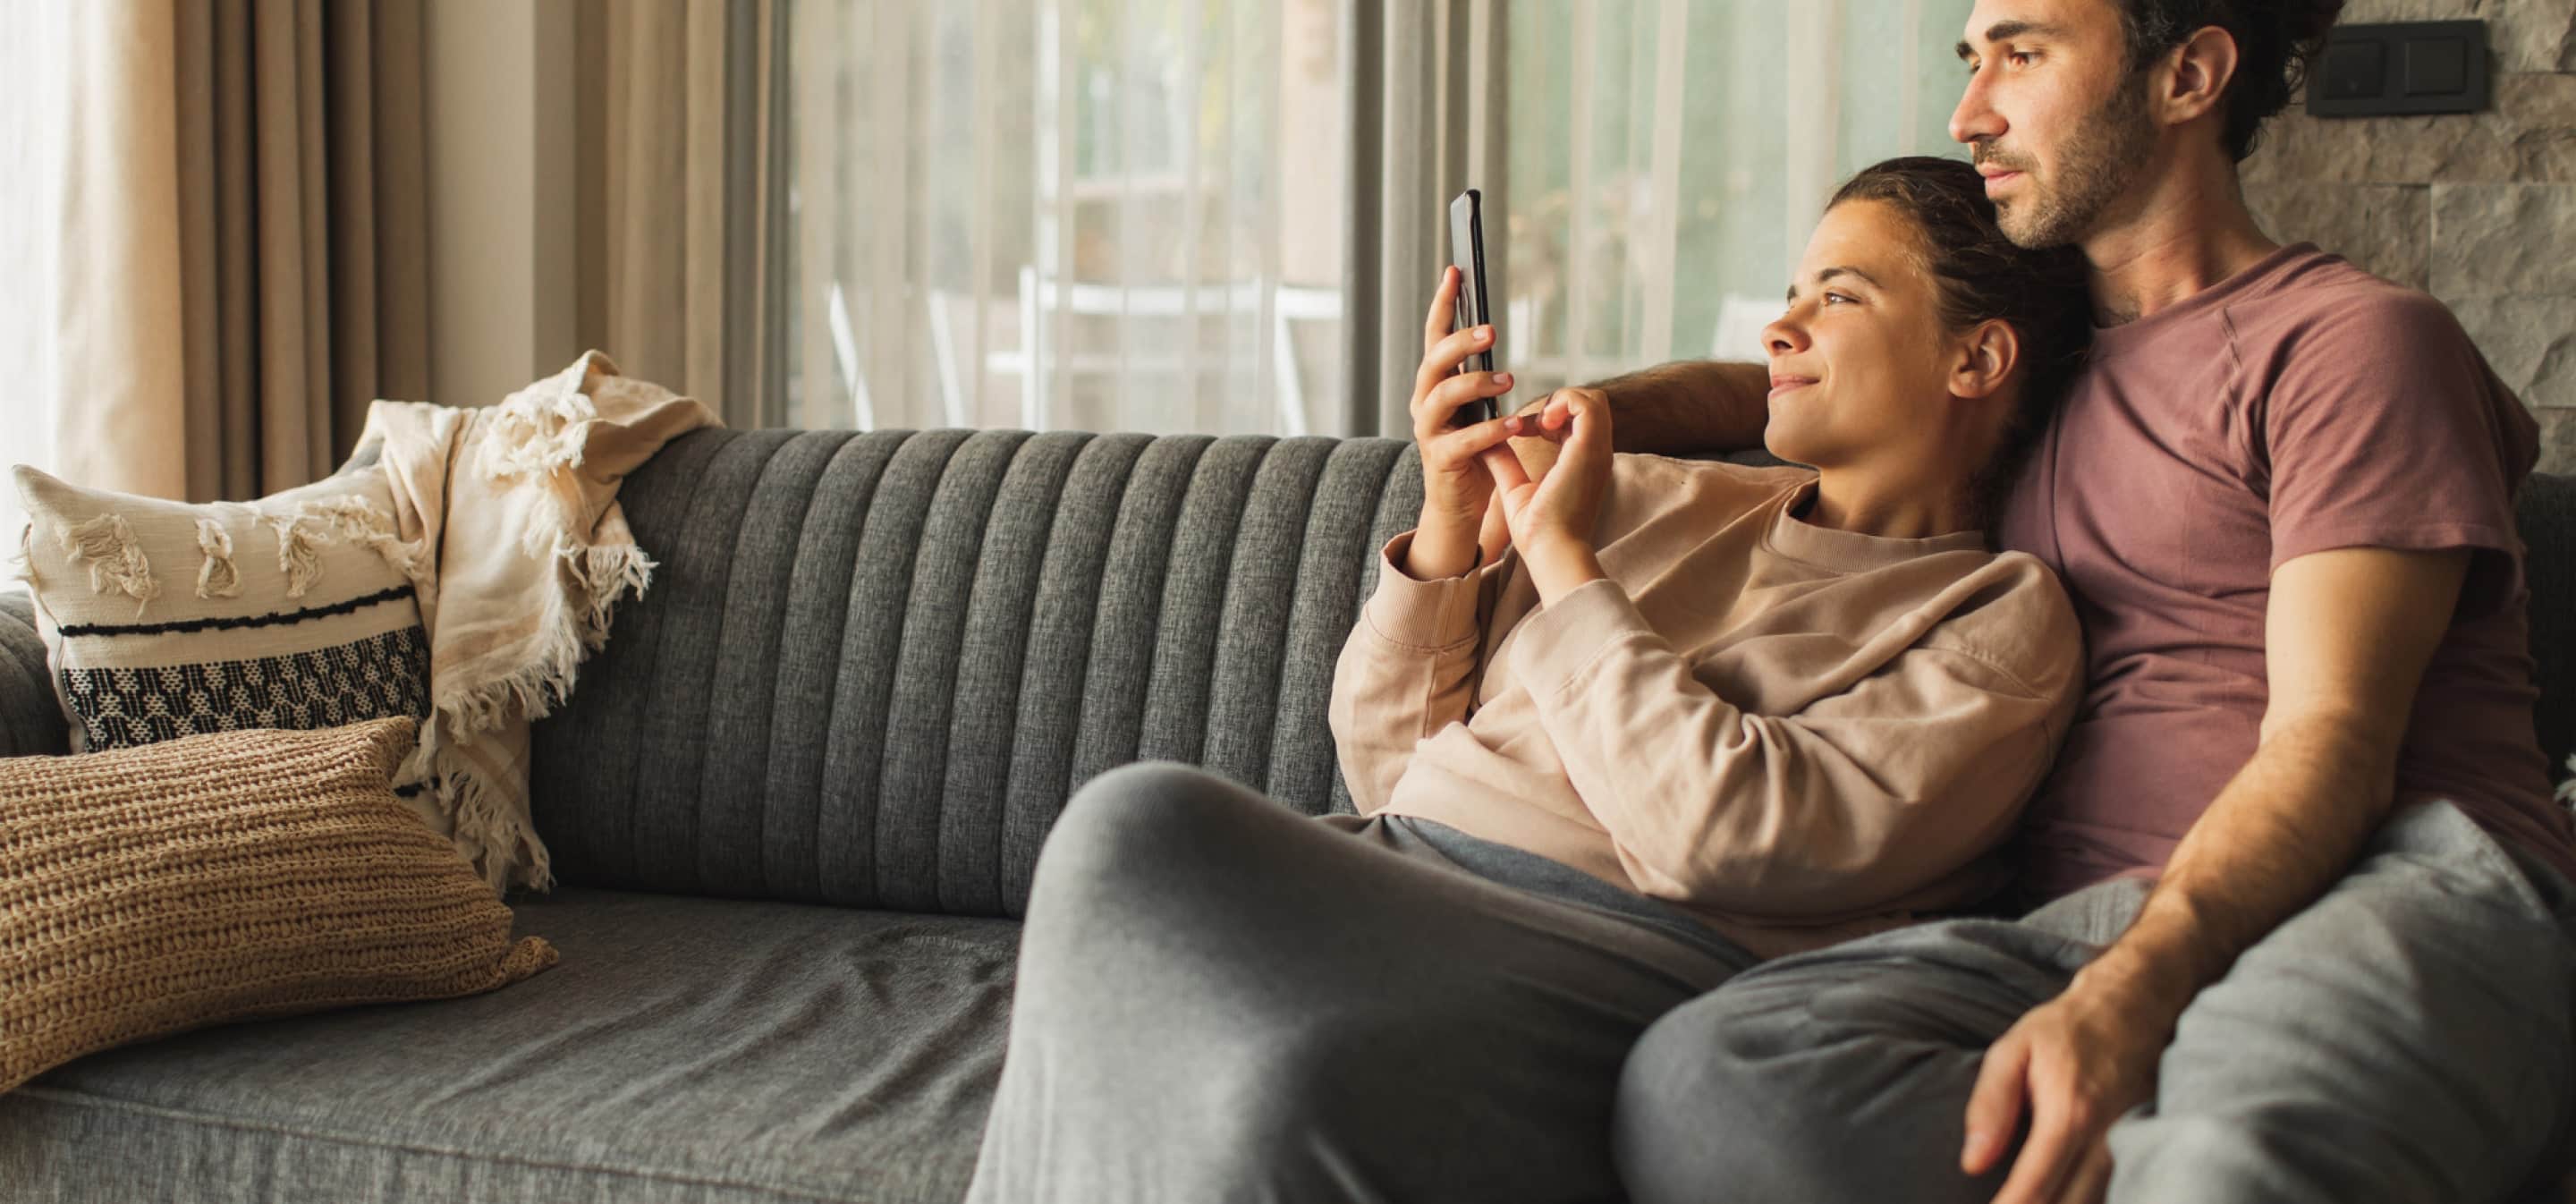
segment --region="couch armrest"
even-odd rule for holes
[[[0,757],[68,753],[68,727],[51,686],[43,645],[35,629],[31,597],[22,590],[0,591]]]

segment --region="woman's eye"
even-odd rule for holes
[[[1834,292],[1828,292],[1823,295],[1824,302],[1828,305],[1853,303],[1856,299],[1846,294]]]

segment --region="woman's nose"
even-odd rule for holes
[[[1785,316],[1765,327],[1761,335],[1763,347],[1768,355],[1774,358],[1804,350],[1808,342],[1802,329]]]

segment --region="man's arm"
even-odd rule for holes
[[[1769,368],[1760,362],[1678,361],[1619,376],[1584,387],[1604,395],[1611,404],[1615,451],[1681,455],[1727,453],[1760,447],[1768,416]],[[1542,411],[1550,397],[1542,395],[1517,412],[1532,417]],[[1524,444],[1545,442],[1527,438],[1513,443],[1526,464],[1534,457]],[[1553,453],[1552,445],[1539,454]]]
[[[2178,1013],[2191,996],[2223,974],[2239,954],[2321,895],[2351,864],[2392,808],[2398,760],[2423,672],[2451,622],[2469,562],[2469,551],[2407,552],[2370,548],[2319,553],[2287,562],[2275,573],[2265,635],[2270,695],[2257,752],[2189,831],[2131,931],[2097,961],[2108,977],[2167,978],[2160,992]]]
[[[2028,1099],[2032,1128],[1997,1204],[2082,1199],[2109,1173],[2101,1136],[2123,1110],[2151,1094],[2155,1065],[2185,1007],[2247,949],[2325,892],[2346,871],[2392,808],[2398,756],[2424,670],[2451,622],[2471,555],[2467,550],[2423,552],[2351,547],[2297,557],[2274,571],[2264,649],[2270,692],[2257,750],[2185,836],[2131,929],[2078,975],[2060,998],[2030,1014],[1989,1051],[1970,1105],[1963,1166],[1975,1174],[1994,1164]]]

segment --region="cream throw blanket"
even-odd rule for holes
[[[646,587],[654,564],[635,542],[615,498],[623,478],[674,437],[718,422],[705,405],[625,375],[595,350],[492,407],[471,409],[375,401],[358,448],[375,447],[392,488],[399,537],[413,550],[408,564],[430,649],[431,712],[396,782],[423,785],[435,806],[418,808],[454,842],[498,895],[513,884],[545,891],[552,886],[550,858],[533,827],[529,802],[529,725],[570,695],[578,664],[607,640],[611,604]]]

